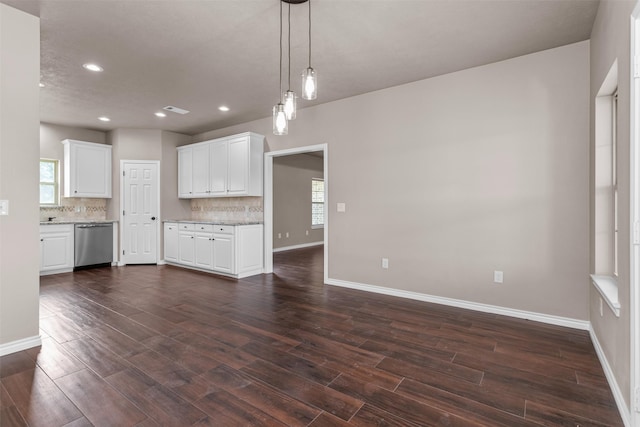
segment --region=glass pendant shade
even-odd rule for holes
[[[288,123],[286,115],[284,109],[284,104],[279,103],[273,107],[273,131],[274,135],[288,135]]]
[[[294,120],[296,117],[296,95],[292,90],[287,90],[284,95],[284,111],[288,120]]]
[[[317,76],[315,70],[310,67],[303,72],[302,77],[302,98],[308,100],[313,100],[317,98]]]

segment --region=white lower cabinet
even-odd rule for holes
[[[61,224],[59,225],[45,225],[40,227],[40,274],[42,275],[73,271],[74,265],[74,228],[73,224]]]
[[[245,225],[222,225],[199,223],[165,223],[165,238],[164,245],[165,261],[170,264],[180,265],[223,274],[239,278],[262,273],[263,269],[262,251],[263,241],[261,224]]]
[[[236,270],[234,266],[234,255],[235,231],[233,226],[216,226],[216,232],[213,236],[213,252],[214,256],[213,263],[213,269],[219,272],[231,274],[236,274]]]
[[[211,269],[213,265],[214,254],[213,241],[213,234],[209,232],[195,232],[195,267],[206,269]]]
[[[164,257],[165,261],[170,262],[178,262],[179,242],[179,232],[177,223],[165,223],[164,226]]]
[[[185,224],[179,223],[178,246],[178,263],[190,266],[195,266],[195,233],[193,224]]]

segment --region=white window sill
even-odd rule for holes
[[[324,225],[312,225],[311,228],[314,229],[323,229],[324,227]]]
[[[620,318],[620,308],[621,306],[618,297],[618,285],[616,280],[614,277],[601,275],[596,275],[592,274],[591,277],[593,283],[615,315]]]

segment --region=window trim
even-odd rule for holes
[[[51,159],[39,158],[39,165],[42,163],[52,163],[54,166],[54,182],[44,182],[39,179],[39,189],[40,185],[44,185],[53,186],[54,190],[54,203],[43,203],[41,200],[41,196],[39,193],[39,205],[43,207],[51,207],[60,206],[60,192],[59,190],[60,184],[59,165],[60,161],[56,159]]]

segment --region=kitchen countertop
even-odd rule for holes
[[[117,223],[119,220],[88,220],[79,219],[75,220],[61,220],[45,221],[41,221],[39,225],[50,225],[71,224],[88,224],[111,223]]]
[[[249,221],[227,220],[177,220],[174,219],[170,220],[163,220],[162,223],[184,223],[201,224],[224,225],[236,226],[245,225],[260,225],[264,223],[261,221]]]

